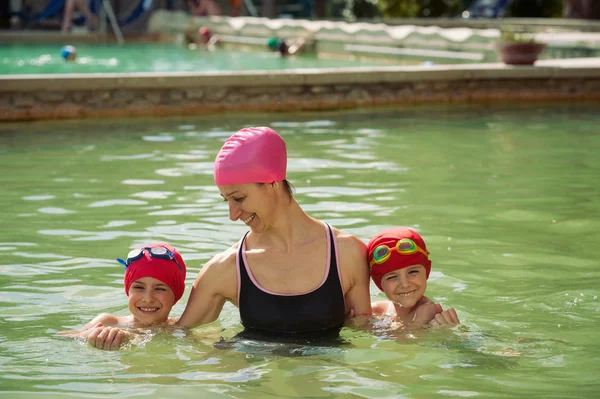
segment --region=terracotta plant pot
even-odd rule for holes
[[[509,65],[533,65],[546,46],[546,43],[534,42],[535,41],[517,42],[500,41],[497,45],[498,51],[503,62]]]

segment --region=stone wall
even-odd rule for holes
[[[78,118],[200,114],[228,111],[283,111],[314,110],[432,102],[559,101],[600,101],[600,58],[539,60],[533,67],[512,67],[497,63],[469,63],[413,67],[391,66],[387,67],[232,72],[95,74],[83,75],[0,75],[0,121]],[[489,60],[500,31],[496,29],[474,29],[466,28],[444,29],[438,27],[402,26],[363,23],[351,24],[328,21],[273,20],[258,18],[193,18],[182,12],[156,12],[150,22],[151,35],[169,38],[190,29],[207,26],[231,43],[264,47],[264,38],[275,34],[284,37],[309,37],[316,40],[316,52],[371,53],[375,50],[427,50],[455,57],[463,56],[465,62]],[[537,35],[548,44],[546,55],[553,51],[563,56],[577,48],[582,56],[592,57],[600,46],[599,34],[575,32],[546,32]]]
[[[5,121],[69,118],[117,117],[163,115],[191,115],[229,111],[279,111],[318,110],[432,102],[553,101],[600,101],[600,59],[595,66],[583,65],[579,67],[542,66],[517,68],[496,64],[441,66],[426,69],[414,67],[382,67],[360,72],[350,69],[334,69],[315,71],[248,72],[234,75],[230,73],[132,74],[125,77],[112,74],[88,76],[31,76],[0,77],[0,120]]]

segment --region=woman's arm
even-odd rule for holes
[[[90,329],[103,326],[114,326],[119,324],[119,318],[114,315],[106,313],[102,313],[97,316],[89,322],[79,329],[73,330],[60,331],[55,334],[71,338],[87,338]]]
[[[338,252],[345,299],[346,311],[355,316],[371,317],[371,305],[369,289],[370,279],[367,262],[366,247],[364,243],[354,236],[338,231],[336,231],[338,240]]]
[[[182,315],[177,322],[178,326],[192,328],[202,324],[209,323],[217,319],[226,301],[228,300],[236,303],[237,299],[237,276],[235,260],[235,247],[221,254],[217,255],[210,260],[200,271],[194,283],[185,309]]]

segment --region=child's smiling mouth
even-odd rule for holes
[[[157,307],[138,307],[139,310],[146,313],[152,313],[157,311],[160,309]]]

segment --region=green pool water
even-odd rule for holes
[[[422,107],[307,114],[234,114],[200,118],[94,120],[0,125],[0,326],[0,396],[11,398],[98,397],[249,398],[281,397],[316,398],[596,398],[598,394],[600,299],[598,263],[600,235],[600,117],[597,106],[559,104],[533,107]],[[257,342],[242,342],[227,348],[212,346],[222,337],[228,340],[241,330],[237,309],[227,304],[218,322],[195,329],[192,334],[155,332],[118,352],[106,352],[55,336],[55,331],[77,327],[104,311],[124,315],[128,313],[122,285],[123,270],[115,260],[137,244],[150,241],[169,241],[181,251],[188,266],[187,289],[172,315],[181,315],[195,276],[208,258],[239,240],[246,227],[228,220],[226,207],[212,181],[212,161],[223,140],[237,129],[253,125],[271,125],[286,139],[290,158],[288,176],[297,189],[296,197],[305,211],[365,240],[392,224],[416,227],[427,241],[433,263],[427,294],[436,301],[456,308],[463,324],[456,328],[409,333],[378,323],[369,330],[343,329],[344,346],[294,348]],[[371,299],[383,298],[372,283]]]
[[[61,48],[68,43],[58,44],[28,45],[20,44],[0,46],[0,74],[57,74],[80,73],[169,72],[226,71],[261,70],[278,70],[306,68],[353,67],[383,65],[375,60],[321,58],[310,54],[302,54],[291,57],[280,57],[277,53],[268,51],[238,51],[219,49],[215,51],[192,50],[172,44],[126,44],[122,46],[108,45],[76,44],[78,59],[74,62],[66,62],[60,57]],[[420,64],[421,60],[399,60],[394,64]]]

